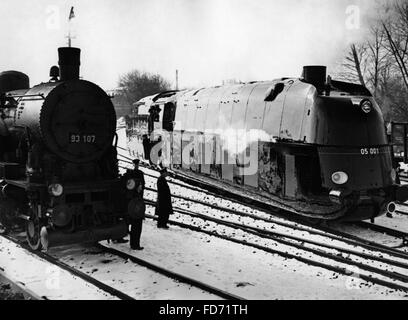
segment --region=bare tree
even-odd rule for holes
[[[357,49],[355,44],[352,44],[351,47],[351,51],[352,57],[359,81],[363,86],[366,86],[363,75],[362,70],[362,64],[361,64],[363,57],[364,59],[364,54],[366,50],[366,47],[363,45],[359,51]]]
[[[394,58],[400,72],[403,81],[407,90],[408,90],[408,1],[396,1],[393,6],[393,15],[386,21],[382,21],[382,26],[385,32],[388,42],[387,48]]]
[[[338,73],[342,79],[360,83],[370,89],[383,111],[386,120],[390,120],[397,119],[403,121],[408,121],[408,6],[408,0],[396,0],[393,2],[383,4],[378,8],[379,18],[372,21],[370,31],[366,38],[363,42],[352,44],[346,54],[342,66],[342,71]]]
[[[376,96],[380,85],[384,83],[384,80],[388,78],[389,72],[389,55],[387,51],[384,47],[385,37],[385,32],[380,28],[375,26],[370,29],[371,34],[371,38],[366,42],[368,50],[369,58],[367,59],[368,67],[367,73],[370,90],[371,88],[374,96]]]
[[[367,49],[366,45],[364,44],[351,44],[348,52],[342,65],[343,71],[338,75],[345,80],[353,82],[359,82],[365,86],[364,74],[365,70],[364,69],[366,57]]]
[[[389,62],[389,54],[384,45],[386,39],[385,32],[380,28],[375,26],[371,28],[366,40],[363,43],[351,44],[342,64],[342,70],[340,73],[340,78],[353,82],[357,82],[373,91],[375,97],[380,84],[381,76],[386,74],[384,70]]]
[[[127,100],[130,105],[137,101],[146,96],[165,91],[170,89],[170,83],[161,76],[157,74],[153,74],[145,72],[141,72],[136,69],[121,76],[119,80],[119,86],[121,89],[121,93],[126,100]]]

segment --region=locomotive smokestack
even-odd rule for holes
[[[318,90],[320,92],[324,89],[325,85],[326,77],[326,66],[305,66],[303,67],[303,71],[302,78],[303,78],[305,82],[309,83],[315,86]]]
[[[60,81],[74,80],[79,79],[80,57],[80,49],[72,47],[62,47],[58,49],[59,60],[60,76]]]

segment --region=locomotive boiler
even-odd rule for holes
[[[193,90],[163,92],[143,99],[136,103],[137,112],[128,120],[129,150],[151,160],[155,153],[150,147],[159,143],[154,132],[160,130],[170,132],[168,148],[161,157],[154,157],[153,162],[162,161],[165,156],[174,170],[180,170],[196,177],[200,176],[210,182],[216,180],[250,196],[261,196],[303,216],[319,219],[361,220],[378,216],[395,210],[395,200],[405,201],[408,197],[406,188],[396,183],[396,170],[390,145],[387,141],[382,112],[367,88],[357,84],[333,80],[326,76],[326,66],[306,66],[301,78],[283,78],[272,81],[251,82]],[[149,148],[145,148],[148,136]]]
[[[58,49],[59,59],[59,67],[52,67],[50,73],[51,81],[30,88],[28,77],[22,73],[14,71],[0,73],[1,112],[0,127],[0,177],[1,181],[0,216],[3,225],[12,227],[16,217],[25,220],[27,241],[33,250],[52,245],[120,238],[127,234],[127,228],[123,219],[125,210],[123,195],[123,183],[119,177],[116,150],[116,114],[109,96],[97,84],[79,79],[80,49],[68,47]]]

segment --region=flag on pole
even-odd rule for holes
[[[69,20],[70,20],[74,18],[75,18],[74,8],[72,5],[70,12],[68,21]]]

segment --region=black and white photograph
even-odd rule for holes
[[[243,319],[255,314],[254,301],[408,300],[408,0],[0,0],[0,300],[135,300],[153,304],[146,319]]]

